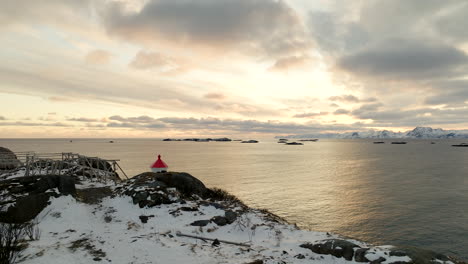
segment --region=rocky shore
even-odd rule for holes
[[[201,181],[187,173],[172,172],[162,173],[147,172],[125,181],[114,180],[103,183],[90,178],[58,175],[25,176],[17,175],[0,180],[0,222],[3,229],[9,226],[27,223],[35,226],[35,235],[21,237],[15,248],[18,252],[15,263],[143,263],[374,263],[464,263],[446,256],[421,249],[386,246],[376,246],[330,233],[303,230],[268,211],[250,208],[234,196],[222,190],[207,188]]]

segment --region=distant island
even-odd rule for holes
[[[330,138],[353,139],[378,138],[378,139],[393,138],[423,139],[447,139],[468,138],[468,130],[445,130],[440,128],[434,129],[430,127],[417,127],[412,130],[407,131],[403,132],[396,132],[388,130],[380,130],[382,131],[373,130],[352,132],[336,133],[320,133],[312,134],[290,135],[285,136],[283,135],[274,138]]]
[[[162,140],[165,141],[186,141],[203,142],[217,141],[220,142],[228,142],[233,141],[232,139],[224,137],[222,138],[191,138],[179,139],[167,138]],[[240,141],[238,140],[233,140],[235,141]]]

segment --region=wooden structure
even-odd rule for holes
[[[15,171],[25,169],[24,176],[45,175],[73,175],[86,177],[98,181],[106,181],[110,179],[120,179],[118,172],[121,172],[127,180],[129,178],[118,163],[121,160],[109,159],[104,159],[97,157],[90,157],[76,153],[69,152],[55,153],[18,152],[15,152],[16,158],[23,165],[15,169]]]

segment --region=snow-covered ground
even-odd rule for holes
[[[142,208],[132,203],[132,198],[128,196],[120,196],[103,199],[101,203],[93,204],[81,203],[71,196],[63,196],[53,199],[51,203],[37,218],[41,236],[39,240],[30,242],[28,248],[23,252],[20,263],[28,264],[73,263],[90,263],[96,261],[104,263],[248,263],[258,259],[266,263],[356,263],[328,255],[320,255],[299,246],[304,243],[310,243],[339,237],[328,233],[300,230],[294,225],[281,222],[262,211],[251,209],[239,215],[233,223],[221,227],[212,222],[203,227],[189,225],[196,220],[210,219],[215,216],[224,215],[225,211],[208,204],[201,205],[199,201],[187,201],[186,204],[176,203],[148,208]],[[365,256],[371,261],[383,257],[387,260],[381,263],[391,263],[397,261],[411,261],[408,257],[389,256],[391,247],[372,247]],[[248,246],[242,246],[223,243],[213,247],[212,242],[178,235],[185,234],[246,244]],[[197,208],[197,211],[183,211],[181,207]],[[149,216],[147,223],[143,223],[140,219],[142,215]],[[369,246],[358,241],[348,240],[362,247]],[[236,207],[232,211],[239,211],[243,208]]]
[[[198,197],[196,189],[182,193],[173,187],[155,179],[153,175],[146,173],[123,182],[97,182],[81,177],[76,184],[76,195],[64,195],[56,187],[45,190],[54,193],[50,198],[50,204],[41,211],[33,221],[40,232],[40,239],[27,241],[28,247],[20,254],[19,262],[24,264],[83,263],[233,263],[355,263],[361,262],[374,263],[409,263],[413,260],[405,252],[391,246],[374,246],[334,234],[299,229],[296,225],[290,224],[267,211],[249,208],[227,193],[204,195],[205,199]],[[6,190],[17,188],[17,181],[3,181],[11,184],[0,193],[2,201],[8,199],[12,201],[1,205],[2,212],[7,212],[9,207],[15,205],[14,200],[30,194],[26,193],[10,193]],[[197,180],[187,174],[173,173],[194,181],[187,181],[196,186]],[[425,263],[445,263],[450,264],[454,262],[435,259]],[[16,175],[7,177],[11,180],[20,175]],[[200,181],[198,187],[205,188]]]

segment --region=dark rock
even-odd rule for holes
[[[297,254],[299,255],[295,255],[294,258],[301,259],[305,259],[305,256],[302,254]]]
[[[228,221],[226,217],[220,216],[216,216],[212,218],[211,221],[215,223],[219,226],[223,226],[229,223],[228,222]]]
[[[220,245],[220,241],[217,239],[215,239],[212,244],[212,246],[216,247]]]
[[[48,204],[49,199],[49,195],[45,193],[39,194],[33,194],[17,199],[15,205],[8,208],[7,212],[0,213],[0,222],[15,223],[22,223],[27,222],[35,218]]]
[[[139,207],[142,208],[147,207],[151,207],[155,206],[152,201],[146,200],[142,200],[138,202]]]
[[[392,256],[397,256],[401,257],[403,256],[407,256],[406,252],[398,250],[394,250],[390,251],[389,255]]]
[[[21,166],[22,164],[20,160],[18,160],[16,155],[10,149],[2,147],[0,147],[0,170],[10,170],[15,169]]]
[[[158,181],[155,181],[148,183],[147,186],[153,188],[166,188],[167,186],[164,182]]]
[[[166,194],[157,193],[153,193],[149,195],[150,202],[151,206],[150,207],[163,204],[169,204],[173,203]]]
[[[386,261],[386,259],[382,257],[379,257],[379,258],[370,262],[370,264],[379,264],[385,261]]]
[[[401,246],[396,248],[395,247],[394,251],[398,251],[405,252],[408,257],[411,258],[413,263],[434,263],[434,260],[437,259],[441,261],[450,261],[450,260],[447,256],[434,252],[435,251],[426,250],[418,248],[406,246],[404,247]]]
[[[365,256],[366,252],[370,249],[368,248],[360,248],[356,250],[354,256],[354,260],[357,262],[369,262],[369,261]]]
[[[58,188],[60,184],[60,177],[62,176],[56,175],[49,175],[49,176],[45,178],[46,182],[47,183],[41,184],[48,187],[46,188]],[[41,182],[39,180],[37,184]]]
[[[180,207],[179,209],[182,211],[198,211],[198,208],[196,207]]]
[[[205,226],[209,224],[210,222],[210,220],[198,220],[193,222],[189,225],[196,226]]]
[[[259,259],[260,260],[255,260],[251,262],[245,264],[263,264],[264,263],[263,260]]]
[[[147,200],[148,196],[148,193],[144,191],[140,192],[138,192],[134,194],[133,199],[132,199],[134,204],[138,204],[142,201]]]
[[[225,212],[225,217],[230,225],[232,223],[237,219],[237,213],[234,212],[230,210],[229,210]]]
[[[173,187],[182,193],[186,195],[190,195],[195,194],[200,196],[204,196],[207,192],[207,188],[205,186],[201,181],[187,173],[170,172],[162,173],[157,173],[148,172],[140,174],[134,177],[135,181],[135,185],[141,182],[153,182],[156,180],[165,184],[169,187]]]
[[[139,218],[142,223],[147,223],[149,218],[149,217],[144,215],[140,215]]]
[[[91,204],[97,204],[101,202],[104,198],[112,196],[113,192],[110,187],[96,187],[94,188],[78,189],[75,196],[78,200],[84,203]]]
[[[217,209],[225,209],[225,206],[221,204],[214,202],[210,202],[208,205],[212,206]]]
[[[335,256],[335,257],[339,258],[343,257],[344,251],[345,250],[340,247],[337,247],[331,250],[331,255]],[[351,256],[351,258],[350,261],[352,258]]]
[[[60,176],[59,179],[58,189],[60,193],[66,195],[71,194],[75,194],[76,192],[75,183],[73,177],[69,176]]]
[[[348,260],[352,260],[354,253],[354,248],[360,248],[359,246],[351,242],[344,240],[337,239],[329,240],[322,244],[323,243],[312,244],[308,243],[306,244],[300,245],[300,247],[307,248],[313,251],[314,253],[328,255],[332,255],[336,257],[342,257]]]

